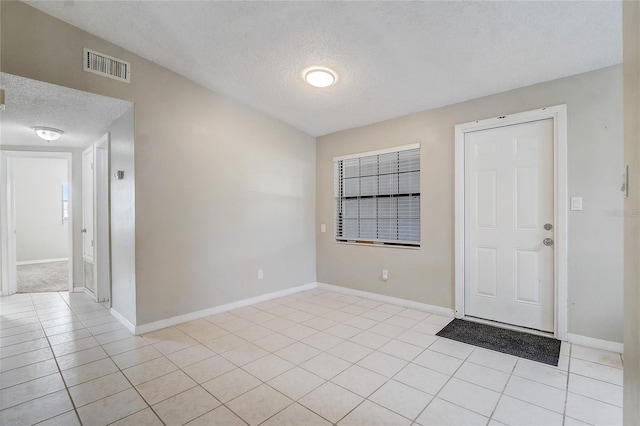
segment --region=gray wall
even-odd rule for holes
[[[138,325],[308,283],[315,281],[315,139],[285,124],[213,92],[151,62],[18,2],[2,2],[1,70],[8,73],[135,102],[135,186],[128,191],[128,200],[135,200],[135,209],[120,212],[127,215],[128,231],[134,231],[129,221],[135,214],[135,278],[127,266],[128,278],[136,282],[136,313],[122,313],[131,322]],[[126,84],[81,71],[80,60],[83,46],[130,62],[132,66],[131,84]],[[129,149],[122,164],[130,165],[132,153]],[[257,280],[258,268],[264,269],[264,279]]]
[[[624,425],[640,425],[640,214],[640,142],[640,2],[624,2],[623,8],[624,50],[624,77],[625,163],[629,165],[630,175],[630,187],[629,196],[625,201],[625,293],[624,372]]]
[[[622,341],[622,319],[623,289],[622,278],[623,222],[621,217],[613,215],[607,216],[606,211],[622,211],[622,199],[620,191],[622,166],[622,66],[615,66],[596,71],[506,92],[320,137],[317,141],[317,231],[322,223],[327,224],[327,233],[317,233],[317,281],[450,308],[454,307],[454,126],[461,123],[560,104],[568,104],[568,174],[569,196],[583,196],[584,211],[569,213],[569,312],[569,332],[586,336],[618,342]],[[414,143],[422,143],[421,197],[422,201],[422,246],[419,250],[346,245],[334,243],[333,180],[332,157]],[[383,282],[380,277],[382,268],[389,270],[389,281]]]
[[[68,184],[67,160],[63,159],[43,158],[13,158],[11,168],[15,198],[16,238],[16,262],[23,262],[65,258],[69,258],[69,247],[68,220],[62,220],[62,197],[61,190],[63,182]]]

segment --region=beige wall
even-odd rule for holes
[[[166,69],[18,2],[2,2],[2,71],[30,78],[135,102],[135,168],[125,179],[135,179],[135,193],[130,189],[128,197],[135,200],[135,208],[123,213],[135,218],[135,222],[121,231],[135,233],[135,275],[121,278],[136,281],[136,312],[123,314],[131,322],[139,325],[315,281],[315,186],[315,139],[281,122],[208,90]],[[126,84],[82,71],[81,59],[84,46],[130,62],[132,66],[131,84]],[[257,280],[258,268],[264,269],[264,280]]]
[[[623,218],[606,216],[606,210],[623,210],[620,190],[622,167],[622,66],[616,66],[596,71],[482,98],[320,137],[317,141],[317,225],[327,224],[327,233],[317,233],[317,281],[450,308],[454,306],[454,126],[461,123],[560,104],[568,104],[568,165],[569,195],[584,197],[583,212],[569,212],[569,332],[622,343],[622,316],[623,294],[622,274]],[[422,246],[419,250],[346,245],[334,243],[333,157],[407,144],[415,142],[422,143],[421,189],[422,193]],[[389,282],[381,281],[382,268],[389,270]]]
[[[640,425],[640,215],[640,153],[640,2],[625,1],[623,8],[624,52],[624,77],[625,163],[629,165],[630,177],[629,197],[625,201],[625,308],[624,359],[624,425]]]

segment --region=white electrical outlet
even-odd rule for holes
[[[258,278],[259,279],[263,279],[264,276],[263,271],[262,269],[259,269],[257,274]]]
[[[383,281],[387,281],[389,278],[388,274],[388,270],[384,269],[382,271],[382,277]]]
[[[321,233],[325,233],[326,231],[326,224],[321,224],[320,229]]]

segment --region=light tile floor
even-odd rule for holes
[[[434,336],[451,319],[397,306],[315,289],[138,336],[132,336],[103,307],[82,294],[54,293],[20,294],[0,299],[0,385],[1,401],[0,424],[97,425],[259,425],[526,425],[613,425],[622,423],[622,361],[619,354],[563,344],[558,368],[478,348]]]

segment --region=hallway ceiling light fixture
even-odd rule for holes
[[[64,132],[58,129],[47,127],[34,127],[33,129],[38,136],[45,141],[50,142],[58,139]]]
[[[315,87],[322,88],[328,87],[334,84],[337,78],[335,72],[326,68],[318,67],[314,67],[309,69],[305,70],[304,74],[304,78],[306,82]]]

